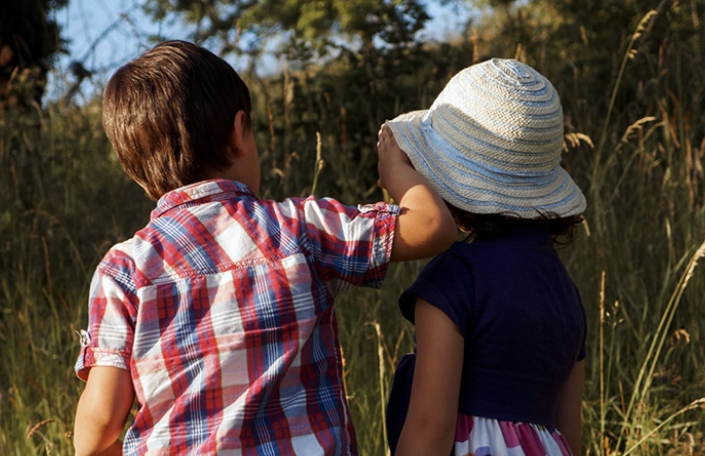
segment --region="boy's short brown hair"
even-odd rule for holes
[[[145,189],[149,197],[156,200],[170,190],[206,179],[208,170],[223,170],[232,163],[227,145],[237,111],[243,110],[248,120],[251,110],[250,94],[246,85],[228,63],[205,49],[191,43],[180,41],[168,41],[158,45],[146,53],[118,69],[108,83],[103,96],[103,126],[127,174]]]

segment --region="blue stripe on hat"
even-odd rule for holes
[[[485,161],[474,160],[461,152],[451,144],[428,124],[421,123],[421,133],[427,145],[438,157],[448,161],[449,164],[458,163],[471,170],[481,175],[503,183],[517,183],[510,177],[515,176],[534,178],[546,177],[551,182],[550,171],[508,171],[497,166],[491,166],[492,162],[500,166],[505,165],[516,167],[517,164],[500,160],[483,155],[473,150],[473,153],[485,160]],[[470,138],[473,142],[510,153],[516,153],[510,150],[499,148],[476,138]],[[545,167],[545,164],[527,164],[522,166],[530,168],[540,166]],[[537,179],[537,184],[540,184],[543,180]]]
[[[530,207],[524,206],[516,206],[496,201],[482,201],[476,200],[468,201],[467,198],[459,194],[454,188],[449,186],[442,177],[444,174],[440,168],[423,153],[419,153],[415,156],[421,159],[427,172],[421,174],[432,174],[435,178],[430,180],[432,184],[441,188],[443,193],[450,195],[460,201],[465,201],[476,206],[496,206],[513,211],[525,212],[527,209],[538,208],[548,209],[565,205],[568,202],[575,198],[578,188],[574,187],[573,191],[565,198],[555,203],[545,204]],[[509,196],[487,189],[478,187],[455,181],[454,182],[455,187],[465,189],[470,191],[487,195],[499,197],[503,199],[528,200],[536,200],[536,195],[524,197],[516,196]],[[414,145],[417,151],[421,151],[425,148],[418,142],[416,134],[406,134],[406,128],[403,128],[401,132],[406,142]],[[567,177],[567,173],[564,173],[561,185],[550,194],[560,193],[566,186],[568,182]],[[533,185],[523,185],[517,184],[512,189],[535,189],[539,186]],[[555,178],[560,169],[557,166],[551,174]],[[427,143],[426,146],[432,150],[435,146]],[[460,154],[457,150],[449,146],[454,151],[454,155]],[[481,181],[489,182],[491,181],[479,178],[477,179]],[[542,197],[546,198],[547,194]]]

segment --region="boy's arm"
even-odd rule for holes
[[[379,185],[385,188],[401,209],[397,222],[391,257],[391,261],[403,261],[433,256],[444,251],[455,241],[457,234],[456,224],[444,202],[430,186],[425,178],[414,169],[408,157],[398,146],[389,127],[382,125],[378,137],[378,158]]]
[[[581,414],[582,394],[584,379],[585,361],[581,360],[576,363],[566,383],[560,396],[556,418],[556,427],[566,439],[573,454],[580,455],[581,441]]]
[[[77,456],[100,455],[122,455],[122,442],[118,440],[123,430],[134,399],[134,392],[129,371],[114,367],[96,366],[90,369],[86,385],[78,404],[74,428],[74,445]]]
[[[394,456],[429,455],[445,456],[452,452],[456,429],[464,350],[464,339],[453,321],[440,309],[421,299],[417,299],[415,307],[415,323],[417,350],[409,409]]]

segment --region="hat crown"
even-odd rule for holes
[[[433,130],[460,151],[479,160],[500,160],[508,172],[518,166],[533,165],[545,171],[553,169],[560,161],[563,139],[563,115],[559,97],[553,85],[542,75],[527,65],[515,60],[494,59],[466,68],[452,78],[436,99],[429,110],[427,117]]]

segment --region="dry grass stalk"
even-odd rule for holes
[[[41,421],[37,423],[30,429],[28,431],[26,435],[27,439],[31,438],[41,427],[47,424],[54,422],[56,420],[49,418],[51,419],[46,419]]]

